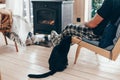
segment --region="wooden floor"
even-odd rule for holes
[[[17,53],[13,44],[10,40],[9,42],[10,44],[6,46],[3,39],[1,37],[0,40],[0,68],[2,80],[37,80],[35,79],[29,79],[27,76],[27,74],[32,73],[37,73],[35,74],[42,73],[49,71],[48,66],[49,68],[48,61],[52,48],[48,48],[39,46],[29,46],[20,48],[20,52]],[[78,59],[77,64],[73,64],[75,51],[77,45],[72,45],[74,46],[71,46],[68,57],[69,63],[68,67],[65,71],[56,73],[55,75],[42,79],[36,79],[39,80],[120,80],[120,57],[114,62],[115,61],[111,61],[101,56],[97,55],[97,56],[92,52],[84,48],[82,48],[81,52]]]

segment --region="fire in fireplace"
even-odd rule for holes
[[[53,27],[55,25],[56,13],[55,11],[46,9],[42,9],[44,10],[39,10],[37,14],[37,20],[38,24],[52,25]]]
[[[33,18],[34,30],[34,34],[38,33],[39,34],[50,34],[51,31],[54,30],[58,32],[59,34],[62,30],[63,28],[64,30],[65,25],[70,24],[68,23],[72,23],[73,17],[73,1],[59,0],[32,0],[33,6]]]

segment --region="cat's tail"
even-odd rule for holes
[[[47,77],[56,73],[56,71],[49,71],[49,72],[42,74],[28,74],[28,77],[31,78],[43,78]]]

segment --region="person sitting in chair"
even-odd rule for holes
[[[58,45],[62,38],[64,38],[66,36],[77,36],[81,38],[81,39],[84,38],[88,39],[89,40],[98,40],[100,41],[99,46],[103,48],[104,48],[112,44],[113,44],[113,39],[114,39],[117,28],[117,25],[115,24],[118,19],[120,16],[120,0],[104,0],[104,1],[100,9],[98,9],[96,14],[90,21],[85,23],[81,25],[70,24],[66,26],[66,28],[61,32],[62,33],[58,35],[57,32],[53,31],[51,33],[51,41],[55,47],[55,45]]]

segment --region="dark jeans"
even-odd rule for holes
[[[100,40],[99,47],[104,48],[105,48],[113,44],[113,39],[115,38],[117,27],[114,25],[110,23],[105,27],[105,28],[101,38]]]

